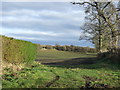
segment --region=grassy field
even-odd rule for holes
[[[69,59],[73,58],[86,57],[96,57],[96,55],[94,54],[81,54],[78,52],[74,53],[76,52],[71,52],[65,51],[67,52],[63,51],[53,50],[55,49],[51,50],[40,50],[38,55],[38,59],[43,59],[41,60],[46,59]]]
[[[34,62],[33,64],[27,66],[22,69],[17,71],[13,71],[13,70],[9,68],[5,68],[3,71],[3,88],[109,88],[120,87],[120,78],[119,80],[120,70],[119,65],[110,64],[105,60],[99,60],[95,58],[95,54],[83,54],[68,52],[59,51],[51,50],[42,50],[44,51],[40,51],[37,60],[38,58],[38,62]],[[65,63],[65,61],[59,61],[60,59],[65,60],[68,62],[70,59],[70,63],[73,59],[73,61],[78,63],[79,60],[79,63],[80,64],[75,65],[71,64],[72,65],[64,64],[58,64],[62,62]],[[39,62],[43,62],[45,61],[47,65],[40,64]],[[83,64],[83,60],[88,62],[85,63],[85,61]],[[91,62],[92,60],[92,63],[88,63],[89,61]],[[82,63],[80,63],[81,62],[82,60]]]

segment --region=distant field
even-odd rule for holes
[[[38,55],[38,59],[69,59],[74,58],[87,57],[96,57],[96,54],[82,54],[75,52],[77,53],[73,52],[64,51],[52,50],[40,50]]]

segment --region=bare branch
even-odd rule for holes
[[[109,2],[103,7],[102,11],[108,6],[111,2]]]
[[[118,12],[119,10],[120,12],[120,8],[116,8]]]
[[[73,4],[77,4],[81,5],[88,4],[94,7],[95,7],[97,6],[89,2],[82,2],[84,3],[76,2],[70,2]]]

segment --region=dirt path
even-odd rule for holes
[[[95,59],[97,58],[93,57],[89,57],[85,58],[86,57],[82,58],[78,58],[66,59],[67,60],[63,59],[64,60],[60,59],[61,60],[55,59],[50,59],[42,60],[38,59],[35,61],[38,61],[42,63],[40,64],[49,65],[74,65],[87,64],[93,64]]]

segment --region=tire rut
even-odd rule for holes
[[[94,82],[99,79],[96,78],[87,76],[83,76],[83,77],[85,80],[85,87],[81,87],[84,88],[92,88],[90,89],[95,88],[111,88],[111,86],[104,84],[99,84],[101,83],[96,84],[92,84],[92,82]]]
[[[51,71],[52,73],[56,75],[54,79],[51,81],[47,83],[45,87],[49,87],[55,83],[56,81],[60,79],[60,75],[59,77],[56,73],[52,72],[52,69]]]

